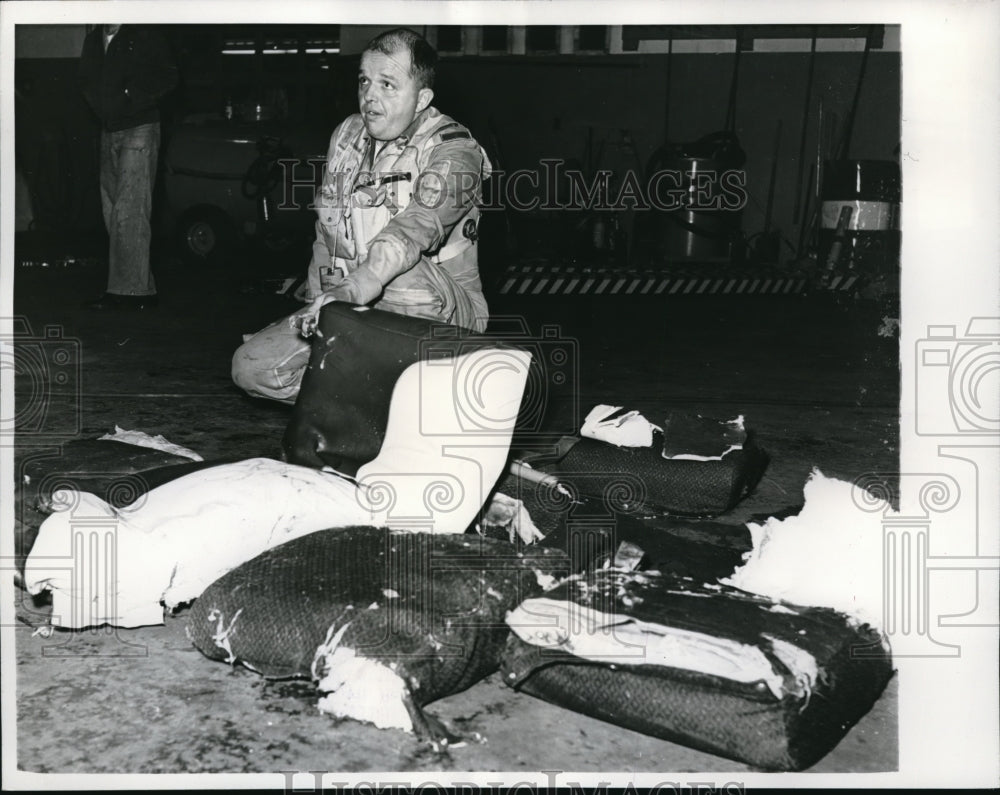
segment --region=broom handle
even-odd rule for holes
[[[806,91],[803,114],[803,119],[798,156],[798,172],[796,181],[797,191],[792,223],[797,224],[800,219],[800,213],[802,206],[803,177],[804,173],[806,141],[808,129],[809,108],[811,101],[816,50],[816,40],[815,29],[811,41],[811,46]]]

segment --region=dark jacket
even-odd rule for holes
[[[81,55],[80,74],[84,96],[101,121],[104,131],[116,131],[159,121],[158,101],[177,85],[178,73],[165,38],[155,29],[142,26],[122,25],[104,52],[103,26],[98,26],[86,37]]]

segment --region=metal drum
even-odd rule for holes
[[[652,180],[660,173],[659,207],[670,207],[668,211],[652,212],[646,220],[649,228],[645,231],[652,264],[689,263],[727,263],[733,260],[736,246],[742,239],[742,213],[745,196],[743,192],[744,176],[740,168],[745,163],[745,155],[734,134],[723,132],[706,136],[693,143],[682,145],[676,144],[663,147],[652,158],[648,168]]]
[[[732,259],[734,243],[741,238],[741,224],[742,206],[726,210],[718,176],[726,170],[724,163],[713,159],[688,157],[674,161],[674,167],[682,174],[686,198],[684,207],[665,215],[667,222],[663,241],[665,260],[670,261],[703,262],[728,262]]]
[[[850,269],[864,276],[886,278],[898,274],[900,246],[899,218],[901,190],[900,168],[896,162],[879,160],[826,160],[822,186],[821,223],[817,241],[820,262],[825,261],[831,247],[839,218],[843,209],[849,207],[851,212],[837,269]]]

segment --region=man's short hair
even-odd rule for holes
[[[397,28],[380,34],[366,44],[363,52],[377,52],[387,55],[392,55],[404,49],[409,51],[411,58],[411,74],[415,79],[419,88],[432,88],[438,56],[436,51],[422,36],[407,28]]]

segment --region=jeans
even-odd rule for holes
[[[160,140],[160,123],[151,123],[118,131],[101,133],[100,184],[103,214],[110,241],[107,292],[111,294],[141,296],[156,294],[156,285],[150,269],[151,215],[152,197]]]

